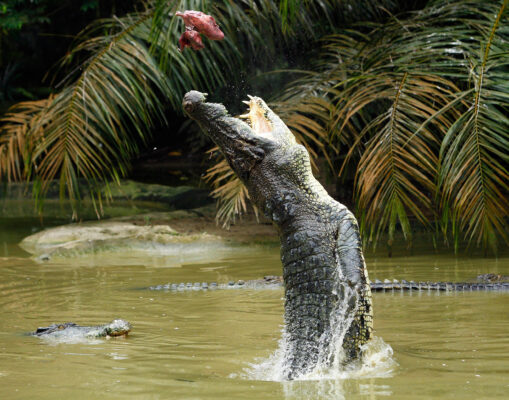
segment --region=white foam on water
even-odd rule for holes
[[[344,363],[343,340],[356,314],[357,305],[353,309],[349,307],[350,300],[357,298],[355,293],[351,288],[346,288],[344,300],[337,303],[337,308],[330,313],[330,321],[329,325],[333,329],[325,331],[319,339],[317,344],[312,345],[318,347],[318,353],[315,367],[308,373],[294,377],[294,379],[301,380],[318,380],[331,378],[331,371],[334,371],[333,375],[339,371],[344,370]],[[292,367],[291,363],[292,357],[297,351],[301,354],[316,354],[316,347],[307,349],[303,348],[295,349],[293,343],[290,339],[288,332],[283,328],[282,338],[280,339],[278,348],[273,355],[257,364],[252,364],[247,372],[250,379],[277,381],[285,381]],[[302,343],[297,344],[302,346]]]
[[[311,381],[357,379],[378,378],[387,378],[392,377],[399,363],[394,360],[392,347],[386,343],[379,337],[373,337],[368,343],[363,346],[363,357],[362,361],[353,362],[346,365],[341,365],[340,360],[343,358],[337,358],[338,361],[329,366],[322,364],[317,366],[314,370],[307,374],[297,377],[295,381]],[[272,355],[267,358],[258,360],[245,368],[240,376],[245,379],[252,380],[273,381],[282,382],[286,381],[285,374],[285,364],[286,340],[282,338],[277,349]]]

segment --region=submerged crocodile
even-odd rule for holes
[[[175,283],[168,283],[163,285],[151,286],[146,289],[151,290],[173,291],[196,290],[237,289],[276,289],[284,287],[282,276],[274,276],[266,276],[261,279],[231,281],[227,283],[207,282],[183,283],[185,282]]]
[[[116,319],[105,325],[89,326],[80,326],[74,323],[70,322],[59,324],[53,324],[47,327],[39,327],[35,332],[31,332],[30,335],[41,337],[50,338],[82,339],[91,338],[110,337],[127,336],[131,329],[130,323],[121,319]]]
[[[372,337],[372,310],[371,293],[356,219],[346,207],[330,197],[323,187],[312,175],[309,154],[303,146],[297,143],[294,136],[283,122],[260,98],[250,96],[248,114],[244,115],[248,123],[230,116],[222,104],[208,103],[204,94],[192,90],[183,98],[183,107],[187,114],[200,125],[205,134],[215,142],[236,174],[247,187],[250,198],[276,226],[280,237],[285,293],[285,341],[283,375],[289,380],[310,372],[318,366],[331,365],[337,353],[336,344],[342,343],[344,362],[361,357],[361,347]]]
[[[509,276],[504,279],[483,278],[487,275],[496,276],[493,274],[479,275],[476,282],[419,282],[402,280],[400,281],[395,279],[391,280],[385,279],[384,281],[376,280],[370,283],[371,291],[467,291],[509,291]],[[185,291],[201,290],[250,289],[275,289],[284,287],[283,278],[280,276],[265,276],[263,279],[231,281],[227,283],[205,282],[186,283],[182,282],[178,283],[169,283],[162,285],[152,286],[148,288],[149,290],[172,291],[176,292]]]

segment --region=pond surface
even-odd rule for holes
[[[257,278],[265,275],[281,273],[278,247],[254,247],[248,251],[235,252],[207,261],[160,263],[159,258],[137,256],[126,265],[121,265],[111,256],[88,256],[87,260],[70,259],[65,261],[36,263],[15,244],[32,229],[26,221],[0,225],[0,399],[88,399],[93,398],[110,399],[379,399],[468,399],[509,398],[509,293],[479,292],[441,294],[377,293],[373,295],[376,338],[370,364],[359,370],[317,380],[282,382],[259,379],[270,375],[267,359],[277,350],[283,322],[283,290],[236,290],[172,293],[141,290],[137,288],[169,282],[220,281]],[[507,255],[494,259],[437,255],[430,251],[420,251],[412,257],[367,257],[370,279],[469,280],[481,273],[493,272],[509,274],[509,259]],[[132,322],[133,330],[127,339],[98,340],[81,343],[53,343],[24,335],[27,331],[56,322],[72,321],[82,325],[106,323],[115,318],[122,318]]]

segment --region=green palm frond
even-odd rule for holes
[[[480,54],[470,54],[471,70],[470,77],[473,82],[473,90],[466,89],[462,94],[471,96],[469,106],[449,129],[441,147],[441,160],[440,183],[443,193],[442,202],[445,216],[451,218],[456,247],[462,231],[469,241],[496,251],[498,235],[508,242],[505,219],[509,214],[509,204],[507,198],[509,191],[509,174],[507,168],[509,158],[507,150],[509,146],[509,98],[508,69],[509,43],[508,15],[509,1],[504,0],[495,13],[486,14],[484,24],[479,23],[476,27],[483,36]],[[491,24],[491,30],[486,29],[486,24]]]
[[[152,58],[143,39],[143,33],[149,29],[151,13],[145,13],[120,19],[101,21],[99,25],[108,32],[83,42],[72,51],[70,56],[83,50],[92,55],[82,64],[78,79],[59,93],[45,111],[49,122],[44,127],[44,135],[37,141],[31,160],[31,173],[40,183],[38,196],[45,193],[51,180],[58,179],[62,196],[65,191],[74,205],[80,198],[79,179],[84,178],[92,188],[97,182],[111,180],[117,181],[119,177],[126,174],[130,159],[137,151],[138,143],[146,140],[148,129],[158,120],[164,120],[161,96],[172,97],[166,81]]]
[[[344,0],[340,1],[328,0],[283,0],[279,2],[279,13],[284,33],[290,31],[295,34],[296,27],[307,29],[304,33],[308,36],[317,34],[317,32],[324,33],[330,33],[330,28],[335,29],[339,26],[354,24],[360,21],[379,21],[384,20],[394,13],[404,10],[410,10],[418,6],[418,1],[384,0]],[[328,32],[320,31],[323,27],[327,28]],[[275,3],[272,1],[264,1],[264,3]]]
[[[370,241],[377,242],[381,233],[387,230],[389,244],[393,242],[396,226],[398,222],[406,239],[411,242],[412,238],[412,229],[409,216],[414,217],[426,227],[435,215],[435,207],[432,201],[436,195],[436,181],[438,162],[437,150],[446,125],[443,120],[423,127],[423,123],[434,115],[438,106],[447,104],[452,94],[449,82],[439,77],[418,75],[406,72],[376,77],[377,81],[365,82],[366,90],[361,91],[362,95],[374,101],[373,95],[378,101],[384,98],[391,101],[389,108],[374,119],[360,134],[360,138],[369,133],[370,137],[359,161],[356,182],[357,206],[363,231],[369,234]],[[352,98],[355,104],[364,100]],[[385,89],[379,85],[385,80]]]
[[[337,149],[348,148],[342,169],[348,164],[356,164],[356,198],[363,231],[376,243],[380,233],[386,231],[391,239],[398,223],[407,238],[411,238],[410,217],[427,226],[437,213],[436,199],[443,196],[444,215],[452,219],[455,236],[462,230],[480,243],[482,237],[485,245],[498,235],[504,236],[503,219],[507,217],[507,155],[507,80],[507,24],[498,24],[497,36],[506,40],[487,41],[493,35],[495,18],[501,20],[508,0],[497,4],[468,1],[436,1],[428,7],[405,18],[394,18],[383,24],[371,24],[372,32],[343,31],[327,38],[316,72],[307,74],[294,83],[293,93],[312,87],[332,104],[332,112],[327,127],[332,138],[338,141]],[[458,177],[445,179],[450,170],[459,173],[476,170],[474,160],[485,176],[491,176],[488,180],[478,171],[469,179],[463,178],[470,186],[469,190],[460,190]],[[469,84],[476,81],[477,99],[467,109],[465,101],[472,93]],[[496,199],[484,212],[475,207],[477,200]],[[469,143],[466,138],[482,125],[484,130],[484,144],[476,131]],[[476,218],[490,214],[489,222],[478,222]],[[457,208],[447,206],[454,198],[458,199]],[[489,52],[490,56],[484,67],[482,59]],[[474,181],[484,183],[471,186]]]

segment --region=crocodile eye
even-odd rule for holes
[[[58,328],[58,330],[64,330],[65,328],[65,326],[63,325],[59,325]]]

